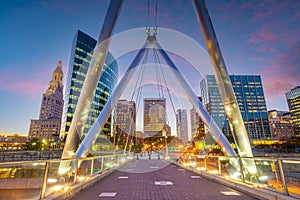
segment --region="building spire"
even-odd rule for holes
[[[49,83],[48,90],[47,88],[47,93],[53,93],[57,91],[55,90],[60,90],[58,91],[63,92],[63,75],[62,66],[62,62],[63,61],[59,60],[57,66],[53,72],[52,75],[52,79]]]

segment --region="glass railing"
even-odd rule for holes
[[[115,154],[113,155],[108,155],[74,159],[29,161],[0,163],[0,189],[1,199],[41,199],[50,195],[50,194],[68,191],[74,184],[85,182],[92,178],[96,175],[108,170],[113,169],[126,162],[129,156],[122,154]],[[59,167],[62,162],[70,163],[71,167],[71,170],[66,170],[66,173],[62,174],[59,173]]]
[[[263,157],[244,158],[236,157],[214,156],[186,154],[175,154],[169,153],[169,156],[172,161],[178,163],[187,168],[192,168],[210,174],[214,174],[228,180],[243,182],[252,186],[262,188],[298,198],[300,197],[300,159],[275,158]]]

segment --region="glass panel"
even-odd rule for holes
[[[245,182],[254,184],[254,185],[267,189],[282,193],[284,192],[280,174],[279,170],[279,166],[277,160],[260,158],[250,159],[243,158],[244,171],[245,177]],[[247,167],[247,162],[248,164],[249,167]],[[251,165],[254,164],[256,165]]]
[[[102,167],[103,169],[102,164],[102,159],[104,158],[100,157],[97,157],[99,158],[95,158],[94,163],[94,165],[93,174],[97,174],[102,172]]]
[[[300,160],[283,160],[283,169],[287,186],[288,188],[289,195],[299,198],[300,198]]]
[[[197,156],[196,157],[196,169],[198,170],[202,170],[200,171],[206,170],[206,166],[205,161],[206,158],[205,157],[207,156],[203,155],[199,155]]]
[[[85,158],[85,160],[81,160],[83,161],[79,163],[81,163],[78,168],[77,175],[77,181],[81,181],[79,182],[85,181],[89,179],[91,175],[92,159],[93,158]]]
[[[218,157],[213,157],[210,156],[206,157],[206,169],[208,173],[213,174],[217,174],[219,173],[218,162]]]
[[[231,168],[230,159],[227,157],[219,157],[219,161],[220,167],[221,176],[225,177],[226,179],[230,178],[230,174]]]
[[[26,162],[22,162],[8,163],[1,163],[0,168],[0,193],[2,199],[39,199],[43,181],[43,177],[45,172],[45,162],[41,161],[33,162]]]

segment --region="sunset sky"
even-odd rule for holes
[[[0,24],[1,30],[0,45],[0,95],[1,99],[0,110],[0,133],[18,133],[26,135],[29,129],[30,119],[37,119],[39,112],[42,95],[47,88],[51,75],[59,60],[62,60],[64,73],[66,78],[69,61],[72,40],[77,30],[79,29],[97,39],[102,25],[109,1],[105,0],[72,0],[38,0],[34,1],[26,0],[2,0],[0,6]],[[261,74],[268,109],[288,110],[285,93],[300,84],[300,0],[251,0],[247,1],[235,0],[229,1],[207,0],[207,5],[227,67],[229,74]],[[158,9],[157,26],[178,31],[192,38],[205,47],[202,35],[194,13],[192,1],[180,0],[158,0]],[[154,24],[154,0],[151,1],[150,20],[147,16],[147,0],[126,0],[123,4],[120,16],[114,34],[128,30]],[[122,61],[118,64],[122,66]]]

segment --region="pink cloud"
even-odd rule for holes
[[[300,69],[299,65],[300,59],[300,44],[297,45],[299,46],[295,45],[289,52],[283,53],[282,52],[280,57],[274,59],[273,63],[268,66],[263,70],[264,78],[264,85],[266,96],[271,99],[284,96],[286,92],[287,92],[294,87],[300,84]]]
[[[269,59],[266,58],[261,56],[252,56],[254,57],[250,57],[249,59],[254,61],[265,62],[269,62]]]
[[[35,98],[41,95],[47,88],[47,83],[44,82],[45,78],[42,78],[45,76],[41,76],[42,73],[35,74],[31,77],[27,77],[25,78],[21,75],[16,74],[9,72],[2,72],[0,76],[0,90],[1,90],[15,94],[24,95],[30,98]]]
[[[272,15],[272,12],[270,11],[263,11],[255,13],[254,17],[250,20],[252,22],[257,21],[264,20],[268,18]]]
[[[293,80],[289,80],[291,81],[285,79],[285,80],[280,77],[279,78],[277,74],[276,76],[267,77],[263,79],[265,94],[269,100],[275,99],[281,96],[284,96],[286,92],[287,92],[294,87],[295,87],[295,83]]]
[[[275,41],[277,37],[276,36],[273,32],[269,30],[268,26],[264,25],[261,29],[251,35],[250,36],[248,40],[247,40],[249,43],[256,44],[264,42],[270,42]]]

